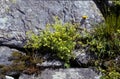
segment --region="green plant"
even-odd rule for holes
[[[98,68],[104,69],[102,73],[103,73],[103,77],[102,75],[101,79],[120,79],[120,67],[118,62],[116,65],[116,57],[120,55],[120,16],[115,12],[110,11],[110,13],[105,15],[108,15],[105,18],[105,23],[101,24],[100,24],[93,29],[91,30],[93,31],[88,32],[86,29],[82,30],[82,33],[80,37],[77,41],[78,46],[83,47],[81,48],[85,48],[87,49],[86,51],[91,54],[93,55],[93,53],[96,59],[94,60],[96,60],[94,64],[96,65],[94,66],[100,67]],[[110,61],[109,63],[105,64],[103,64],[107,61]],[[114,62],[110,62],[112,61],[110,60],[114,60]],[[112,11],[116,11],[118,8],[115,10]],[[114,10],[116,8],[115,6]]]
[[[116,17],[116,15],[114,14],[110,14],[112,15],[107,16],[104,24],[101,24],[93,29],[92,30],[91,32],[87,32],[86,30],[83,30],[83,35],[81,35],[80,39],[79,37],[78,44],[79,44],[83,47],[88,47],[88,50],[87,51],[96,55],[97,59],[97,61],[95,63],[96,66],[104,69],[105,68],[105,70],[102,70],[103,76],[102,75],[101,79],[120,79],[119,66],[119,65],[114,62],[116,61],[112,62],[110,61],[105,67],[103,61],[104,62],[106,62],[106,60],[109,60],[114,59],[119,55],[120,55],[120,28],[120,16]],[[101,65],[99,64],[100,62],[101,64]]]
[[[107,61],[104,61],[104,64],[105,68],[103,69],[104,68],[99,68],[99,69],[102,73],[102,75],[100,79],[120,79],[120,72],[119,63],[116,63],[115,60],[111,60]]]
[[[120,0],[113,0],[113,2],[115,5],[119,5],[120,7]]]
[[[103,76],[102,75],[100,79],[120,79],[120,73],[115,71],[114,69],[113,71],[109,72],[106,72]]]
[[[98,58],[112,58],[118,55],[119,55],[120,49],[119,50],[120,44],[120,30],[119,32],[120,28],[120,22],[119,24],[120,20],[120,16],[118,17],[117,18],[114,14],[109,16],[108,16],[105,21],[105,23],[100,25],[100,26],[95,27],[91,33],[87,32],[83,34],[86,34],[83,36],[87,35],[85,36],[87,37],[80,37],[85,40],[81,40],[83,41],[83,44],[88,44],[85,46],[89,46],[89,47],[88,51],[97,55]]]
[[[43,49],[44,50],[48,50],[48,52],[54,54],[58,56],[56,57],[58,57],[66,62],[66,64],[64,65],[68,66],[69,60],[74,57],[72,53],[73,50],[76,44],[75,40],[76,40],[77,37],[79,37],[79,33],[78,35],[77,30],[75,27],[77,26],[77,24],[65,23],[64,24],[59,20],[56,18],[55,19],[55,23],[53,24],[47,24],[46,28],[37,35],[32,32],[28,33],[28,40],[26,45],[25,48],[29,48],[33,49],[34,53],[37,50]]]

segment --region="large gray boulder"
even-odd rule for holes
[[[77,69],[79,68],[75,69],[76,68],[72,69],[73,68],[69,69],[59,69],[53,70],[47,69],[41,72],[41,74],[37,76],[33,75],[29,75],[23,74],[18,78],[20,79],[100,79],[100,75],[99,75],[91,69],[89,68],[81,68]]]
[[[23,47],[24,43],[25,45],[26,37],[26,32],[30,30],[31,30],[36,33],[38,33],[39,30],[44,29],[46,24],[48,23],[52,23],[53,21],[53,16],[57,16],[61,19],[63,23],[68,21],[77,22],[81,22],[82,26],[83,27],[87,27],[85,28],[89,29],[94,25],[103,21],[103,17],[101,13],[92,0],[84,1],[76,1],[72,0],[68,1],[52,0],[48,1],[44,0],[0,0],[0,43],[4,45],[8,45],[12,46]],[[89,17],[84,21],[83,19],[82,21],[82,16],[84,16],[85,15]]]

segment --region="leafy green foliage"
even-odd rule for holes
[[[120,20],[120,17],[117,18],[113,15],[109,16],[108,16],[106,20],[105,24],[102,25],[96,28],[94,32],[93,39],[96,39],[91,41],[95,43],[97,44],[95,44],[97,49],[95,51],[100,55],[98,56],[103,56],[108,55],[108,57],[114,57],[119,54],[120,50],[119,48],[120,46],[120,39],[119,35],[120,23],[119,24]]]
[[[40,48],[50,51],[49,53],[56,54],[59,58],[63,60],[67,63],[69,63],[69,60],[74,57],[72,53],[73,50],[76,44],[75,40],[78,36],[79,38],[79,34],[78,34],[76,29],[74,28],[78,25],[77,24],[73,24],[69,23],[62,24],[62,22],[56,18],[55,19],[55,23],[53,24],[47,24],[46,28],[44,29],[46,30],[41,31],[40,34],[37,35],[33,33],[28,33],[28,39],[27,43],[25,47],[27,48],[31,48],[35,50],[42,49]],[[67,66],[66,63],[65,65]]]
[[[85,28],[82,33],[83,33],[77,42],[79,43],[76,43],[82,46],[80,47],[88,47],[88,50],[87,51],[93,54],[95,54],[99,62],[102,63],[102,64],[105,69],[103,73],[103,77],[102,75],[101,79],[120,79],[120,73],[119,66],[118,64],[120,63],[116,64],[115,65],[115,60],[113,63],[111,62],[106,66],[105,67],[103,62],[106,62],[106,60],[111,60],[120,55],[120,22],[119,24],[120,20],[120,16],[116,17],[116,15],[112,14],[110,15],[108,15],[106,19],[104,24],[101,24],[93,29],[92,30],[91,32],[88,32]],[[97,66],[102,68],[102,66],[97,62],[96,61]]]
[[[119,66],[120,68],[120,63],[116,63],[116,60],[111,60],[113,59],[106,61],[103,59],[102,58],[103,62],[104,68],[103,67],[99,67],[99,69],[102,73],[102,75],[100,79],[120,79],[120,69]]]
[[[87,32],[85,29],[83,35],[81,35],[79,42],[80,45],[85,46],[89,46],[88,50],[87,51],[92,53],[96,55],[98,59],[101,58],[113,58],[120,54],[120,48],[119,50],[120,46],[120,22],[119,24],[120,20],[120,16],[118,17],[117,18],[114,14],[109,16],[106,19],[105,23],[103,24],[101,24],[91,31],[93,32]]]
[[[120,79],[120,73],[113,70],[114,71],[108,72],[107,72],[103,75],[105,76],[103,76],[99,79]]]
[[[113,0],[113,2],[115,5],[119,5],[120,7],[120,0]]]

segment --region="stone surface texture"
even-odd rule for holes
[[[3,46],[4,47],[0,47],[0,65],[4,65],[8,66],[9,65],[13,63],[9,60],[9,56],[10,58],[12,56],[12,52],[13,52],[10,48]]]
[[[0,0],[0,47],[0,65],[9,65],[13,62],[9,59],[11,56],[13,51],[18,51],[14,49],[24,48],[23,47],[27,39],[26,34],[26,32],[31,31],[32,31],[37,34],[40,30],[44,30],[47,23],[53,23],[54,21],[53,17],[58,16],[60,20],[64,23],[66,22],[79,23],[81,24],[80,28],[81,27],[89,29],[93,28],[95,25],[104,21],[104,19],[101,13],[97,7],[93,0],[88,0],[84,1],[80,0],[37,0]],[[91,69],[89,68],[78,68],[80,69],[73,68],[69,69],[46,69],[36,76],[34,75],[28,75],[21,73],[22,75],[18,78],[21,79],[99,79],[100,75],[99,75]],[[76,54],[76,60],[78,63],[87,64],[89,61],[89,59],[86,54]],[[50,61],[46,61],[41,64],[41,66],[47,66],[45,67],[52,66],[62,66],[63,64],[63,62],[62,62],[54,60]],[[82,16],[86,16],[88,17],[87,19],[83,19]],[[10,79],[10,76],[5,76]],[[76,53],[78,53],[77,50]]]
[[[64,67],[64,62],[57,60],[52,59],[54,60],[45,61],[40,64],[38,62],[37,66],[46,68],[55,67]]]
[[[89,66],[93,65],[93,61],[95,60],[95,56],[87,52],[86,53],[86,49],[80,49],[78,50],[74,50],[73,52],[75,56],[75,61],[73,62],[76,62],[80,67],[85,66]]]
[[[88,68],[75,68],[77,69],[73,68],[75,69],[69,68],[71,69],[58,69],[54,70],[46,69],[45,70],[41,72],[41,74],[37,76],[33,75],[29,75],[23,74],[18,78],[20,79],[99,79],[100,77],[100,75],[96,74],[92,69]]]
[[[92,0],[81,1],[79,0],[74,1],[74,0],[67,1],[55,0],[18,0],[0,0],[0,44],[5,45],[15,46],[19,47],[23,47],[24,43],[25,45],[26,37],[26,32],[30,30],[31,30],[35,33],[38,33],[39,30],[44,29],[46,24],[49,23],[53,23],[54,20],[53,19],[54,16],[58,16],[61,20],[64,23],[70,21],[74,22],[81,23],[81,27],[85,27],[88,29],[90,29],[94,25],[98,23],[103,22],[103,17],[101,13]],[[84,16],[84,15],[89,17],[85,20],[82,20],[82,16]]]

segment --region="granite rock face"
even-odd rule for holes
[[[68,21],[77,22],[81,22],[82,27],[87,27],[85,28],[89,29],[94,25],[103,21],[103,17],[101,13],[92,0],[84,1],[69,1],[51,0],[50,1],[46,0],[0,0],[0,44],[14,46],[21,47],[25,44],[26,38],[26,32],[30,30],[31,30],[36,33],[38,33],[39,30],[44,29],[46,24],[49,23],[53,23],[54,20],[53,19],[54,16],[58,16],[61,20],[63,23]],[[84,21],[82,20],[82,16],[85,15],[89,17]]]
[[[23,74],[18,78],[21,79],[100,79],[100,75],[96,74],[92,69],[87,68],[83,68],[75,69],[76,68],[72,69],[73,68],[69,69],[59,69],[53,70],[47,69],[43,71],[42,72],[41,74],[37,76],[33,75],[29,75]]]
[[[12,52],[13,52],[10,48],[3,46],[4,47],[0,47],[0,65],[4,65],[8,66],[9,65],[13,63],[9,60],[9,56],[10,58],[12,56]]]

